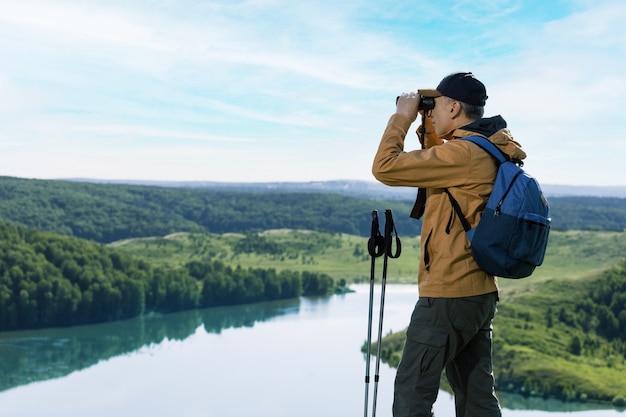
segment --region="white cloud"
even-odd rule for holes
[[[103,7],[91,7],[86,3],[68,3],[24,0],[19,2],[0,2],[0,20],[6,25],[13,25],[18,26],[36,36],[53,37],[56,42],[72,43],[87,42],[92,43],[97,42],[110,43],[125,47],[136,47],[154,49],[163,49],[164,45],[155,41],[154,33],[146,26],[138,23],[121,14]]]
[[[0,2],[0,52],[5,58],[0,76],[0,109],[5,117],[0,147],[12,150],[0,157],[0,163],[8,174],[35,172],[43,177],[65,176],[70,165],[74,176],[108,177],[106,160],[115,160],[115,175],[122,178],[170,175],[182,179],[212,180],[214,174],[236,181],[289,178],[313,179],[352,178],[370,179],[370,161],[393,105],[394,96],[402,91],[435,85],[443,75],[456,70],[471,70],[486,82],[490,96],[487,113],[503,113],[514,133],[529,151],[529,167],[536,165],[545,181],[581,182],[579,165],[599,158],[617,159],[615,150],[623,133],[620,110],[626,102],[625,60],[626,34],[620,19],[626,11],[620,2],[569,3],[576,13],[547,4],[532,9],[523,1],[487,2],[395,3],[286,2],[277,0],[149,2],[113,0],[103,3],[88,0]],[[619,184],[624,181],[608,173],[609,164],[599,164],[583,180]],[[256,169],[237,169],[223,162],[233,160],[257,165]],[[20,139],[21,147],[8,146],[6,142]],[[53,154],[57,162],[45,162]],[[99,155],[107,156],[91,163]]]
[[[529,152],[529,158],[526,167],[545,182],[575,184],[619,185],[624,183],[622,177],[614,174],[624,147],[620,138],[625,135],[619,108],[626,106],[626,82],[623,76],[626,70],[626,32],[620,19],[626,12],[626,5],[607,2],[601,2],[586,10],[546,23],[540,30],[530,33],[515,33],[514,39],[524,44],[515,53],[498,60],[490,60],[480,67],[481,74],[485,74],[490,97],[487,108],[488,112],[499,112],[505,116],[514,134]]]

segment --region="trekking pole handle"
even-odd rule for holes
[[[368,252],[371,257],[379,257],[383,255],[385,251],[385,238],[381,235],[380,230],[378,214],[377,209],[372,212],[371,236],[368,242]]]
[[[385,252],[389,258],[398,258],[401,253],[401,242],[396,230],[391,209],[387,209],[385,212],[386,221],[385,226],[385,233],[384,237],[385,245]],[[392,252],[392,248],[393,244],[392,235],[395,235],[395,244],[396,248],[395,252]]]

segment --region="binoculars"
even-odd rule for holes
[[[432,97],[427,97],[420,95],[420,100],[418,106],[418,110],[422,111],[427,112],[435,108],[435,99]],[[398,101],[400,97],[400,96],[397,96],[396,101],[396,105]]]
[[[427,112],[435,108],[435,98],[431,97],[420,96],[420,102],[419,100],[418,110],[422,110],[425,112]]]

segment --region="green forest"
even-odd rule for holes
[[[131,238],[159,236],[180,232],[243,233],[285,228],[336,232],[362,236],[369,236],[372,209],[393,209],[396,227],[406,236],[418,236],[421,223],[408,217],[413,201],[395,201],[371,200],[334,194],[316,193],[247,192],[191,188],[174,188],[112,184],[98,184],[63,181],[22,179],[9,177],[0,177],[0,219],[33,228],[105,243]],[[549,199],[554,230],[577,230],[622,231],[626,229],[626,199],[590,197],[560,197]]]
[[[98,323],[134,317],[149,312],[165,313],[198,308],[238,304],[315,295],[327,295],[337,290],[339,285],[327,274],[271,269],[233,267],[218,261],[195,261],[173,268],[154,266],[141,258],[130,256],[97,243],[0,222],[0,331]]]
[[[100,323],[144,315],[306,296],[323,296],[348,291],[349,283],[366,281],[369,270],[367,239],[371,228],[371,210],[393,209],[396,226],[403,240],[403,256],[392,263],[388,283],[415,283],[417,270],[420,223],[407,217],[413,202],[375,200],[325,193],[271,193],[36,180],[0,177],[0,331]],[[626,343],[626,199],[587,197],[549,198],[553,225],[545,261],[529,280],[501,280],[501,303],[494,324],[495,364],[498,390],[575,401],[612,401],[618,407],[625,401]],[[402,332],[385,337],[381,357],[392,365],[398,361],[404,336]]]

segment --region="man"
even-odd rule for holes
[[[426,196],[421,236],[421,255],[418,273],[419,298],[411,318],[404,350],[395,381],[393,412],[394,417],[430,417],[438,393],[441,374],[443,369],[454,392],[456,417],[501,417],[501,411],[494,390],[491,325],[496,309],[498,290],[496,278],[481,270],[473,259],[465,232],[444,189],[448,190],[457,201],[471,226],[476,226],[492,189],[498,165],[489,154],[474,143],[456,139],[472,135],[485,136],[510,158],[522,159],[526,156],[520,145],[514,141],[502,117],[482,118],[487,97],[484,85],[470,73],[455,73],[445,77],[435,90],[419,90],[417,94],[402,94],[397,100],[396,113],[390,118],[374,160],[372,170],[374,177],[386,185],[419,187],[417,212],[421,195]],[[434,108],[427,110],[424,120],[425,134],[420,138],[422,149],[405,152],[404,144],[407,131],[418,115],[421,97],[434,98]]]

